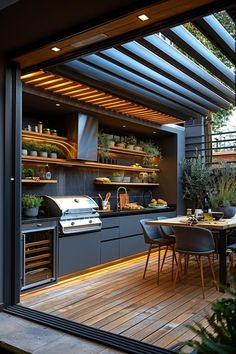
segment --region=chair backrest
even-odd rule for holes
[[[152,243],[152,241],[156,239],[160,239],[161,237],[160,227],[155,225],[148,225],[144,223],[147,221],[154,220],[152,219],[141,219],[140,222],[141,225],[143,230],[144,238],[145,243]]]
[[[174,236],[174,230],[172,226],[166,226],[160,225],[160,229],[162,233],[162,236],[165,237]],[[157,217],[157,220],[162,220],[167,219],[167,217],[161,216],[162,217]]]
[[[176,238],[176,251],[199,252],[208,252],[212,251],[212,253],[215,249],[215,245],[213,236],[211,231],[207,229],[198,227],[186,226],[175,226],[173,227]]]

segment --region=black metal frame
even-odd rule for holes
[[[4,306],[12,305],[19,302],[20,288],[20,237],[21,217],[20,213],[21,207],[21,185],[20,181],[21,171],[20,159],[21,143],[21,104],[22,100],[21,91],[20,71],[16,64],[9,62],[6,69],[5,104],[5,125],[4,138],[5,142],[4,159],[4,295],[3,293]]]

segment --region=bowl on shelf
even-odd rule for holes
[[[210,214],[212,214],[212,217],[216,220],[220,220],[224,217],[224,213],[222,212],[217,212],[215,211],[214,213],[214,211]]]
[[[125,182],[129,183],[131,181],[131,177],[130,176],[127,176],[123,177],[123,182]]]

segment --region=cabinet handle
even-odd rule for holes
[[[39,223],[38,222],[37,227],[41,227],[43,225]]]

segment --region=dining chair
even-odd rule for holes
[[[207,257],[215,284],[217,289],[216,279],[215,276],[211,258],[210,256],[215,252],[215,245],[213,236],[211,231],[207,229],[198,227],[186,226],[175,226],[173,227],[176,239],[176,252],[178,252],[178,264],[174,282],[174,288],[176,285],[177,279],[180,275],[181,265],[181,259],[183,255],[188,259],[190,255],[197,256],[198,262],[200,268],[201,280],[202,291],[203,295],[203,299],[205,299],[204,282],[203,266],[202,259],[203,255]]]
[[[174,230],[172,226],[160,225],[160,230],[163,238],[169,238],[171,237],[175,242],[175,237]],[[161,272],[166,258],[167,253],[167,249],[166,248],[164,256],[162,261],[161,270]],[[175,252],[174,253],[174,257],[172,257],[172,263],[173,261],[172,268],[173,270],[174,268],[174,262],[175,260],[177,266],[177,260]],[[169,218],[164,216],[160,216],[156,218],[158,221],[167,219]]]
[[[167,253],[168,247],[171,247],[172,251],[172,280],[173,278],[173,266],[175,254],[175,250],[174,246],[175,242],[175,238],[173,237],[163,237],[160,228],[160,226],[156,225],[147,225],[146,222],[151,220],[153,219],[141,219],[140,222],[141,226],[143,230],[144,239],[145,243],[150,245],[149,246],[145,267],[143,275],[144,280],[145,276],[150,256],[151,251],[154,247],[158,249],[158,262],[157,281],[159,284],[159,278],[161,269],[160,264],[161,257],[160,252],[162,247],[166,247],[165,253],[166,251]],[[164,257],[163,260],[165,260]]]
[[[229,251],[230,261],[230,269],[231,273],[233,271],[234,263],[234,255],[236,252],[236,243],[232,243],[234,244],[229,244],[227,247],[226,252],[228,253]]]

